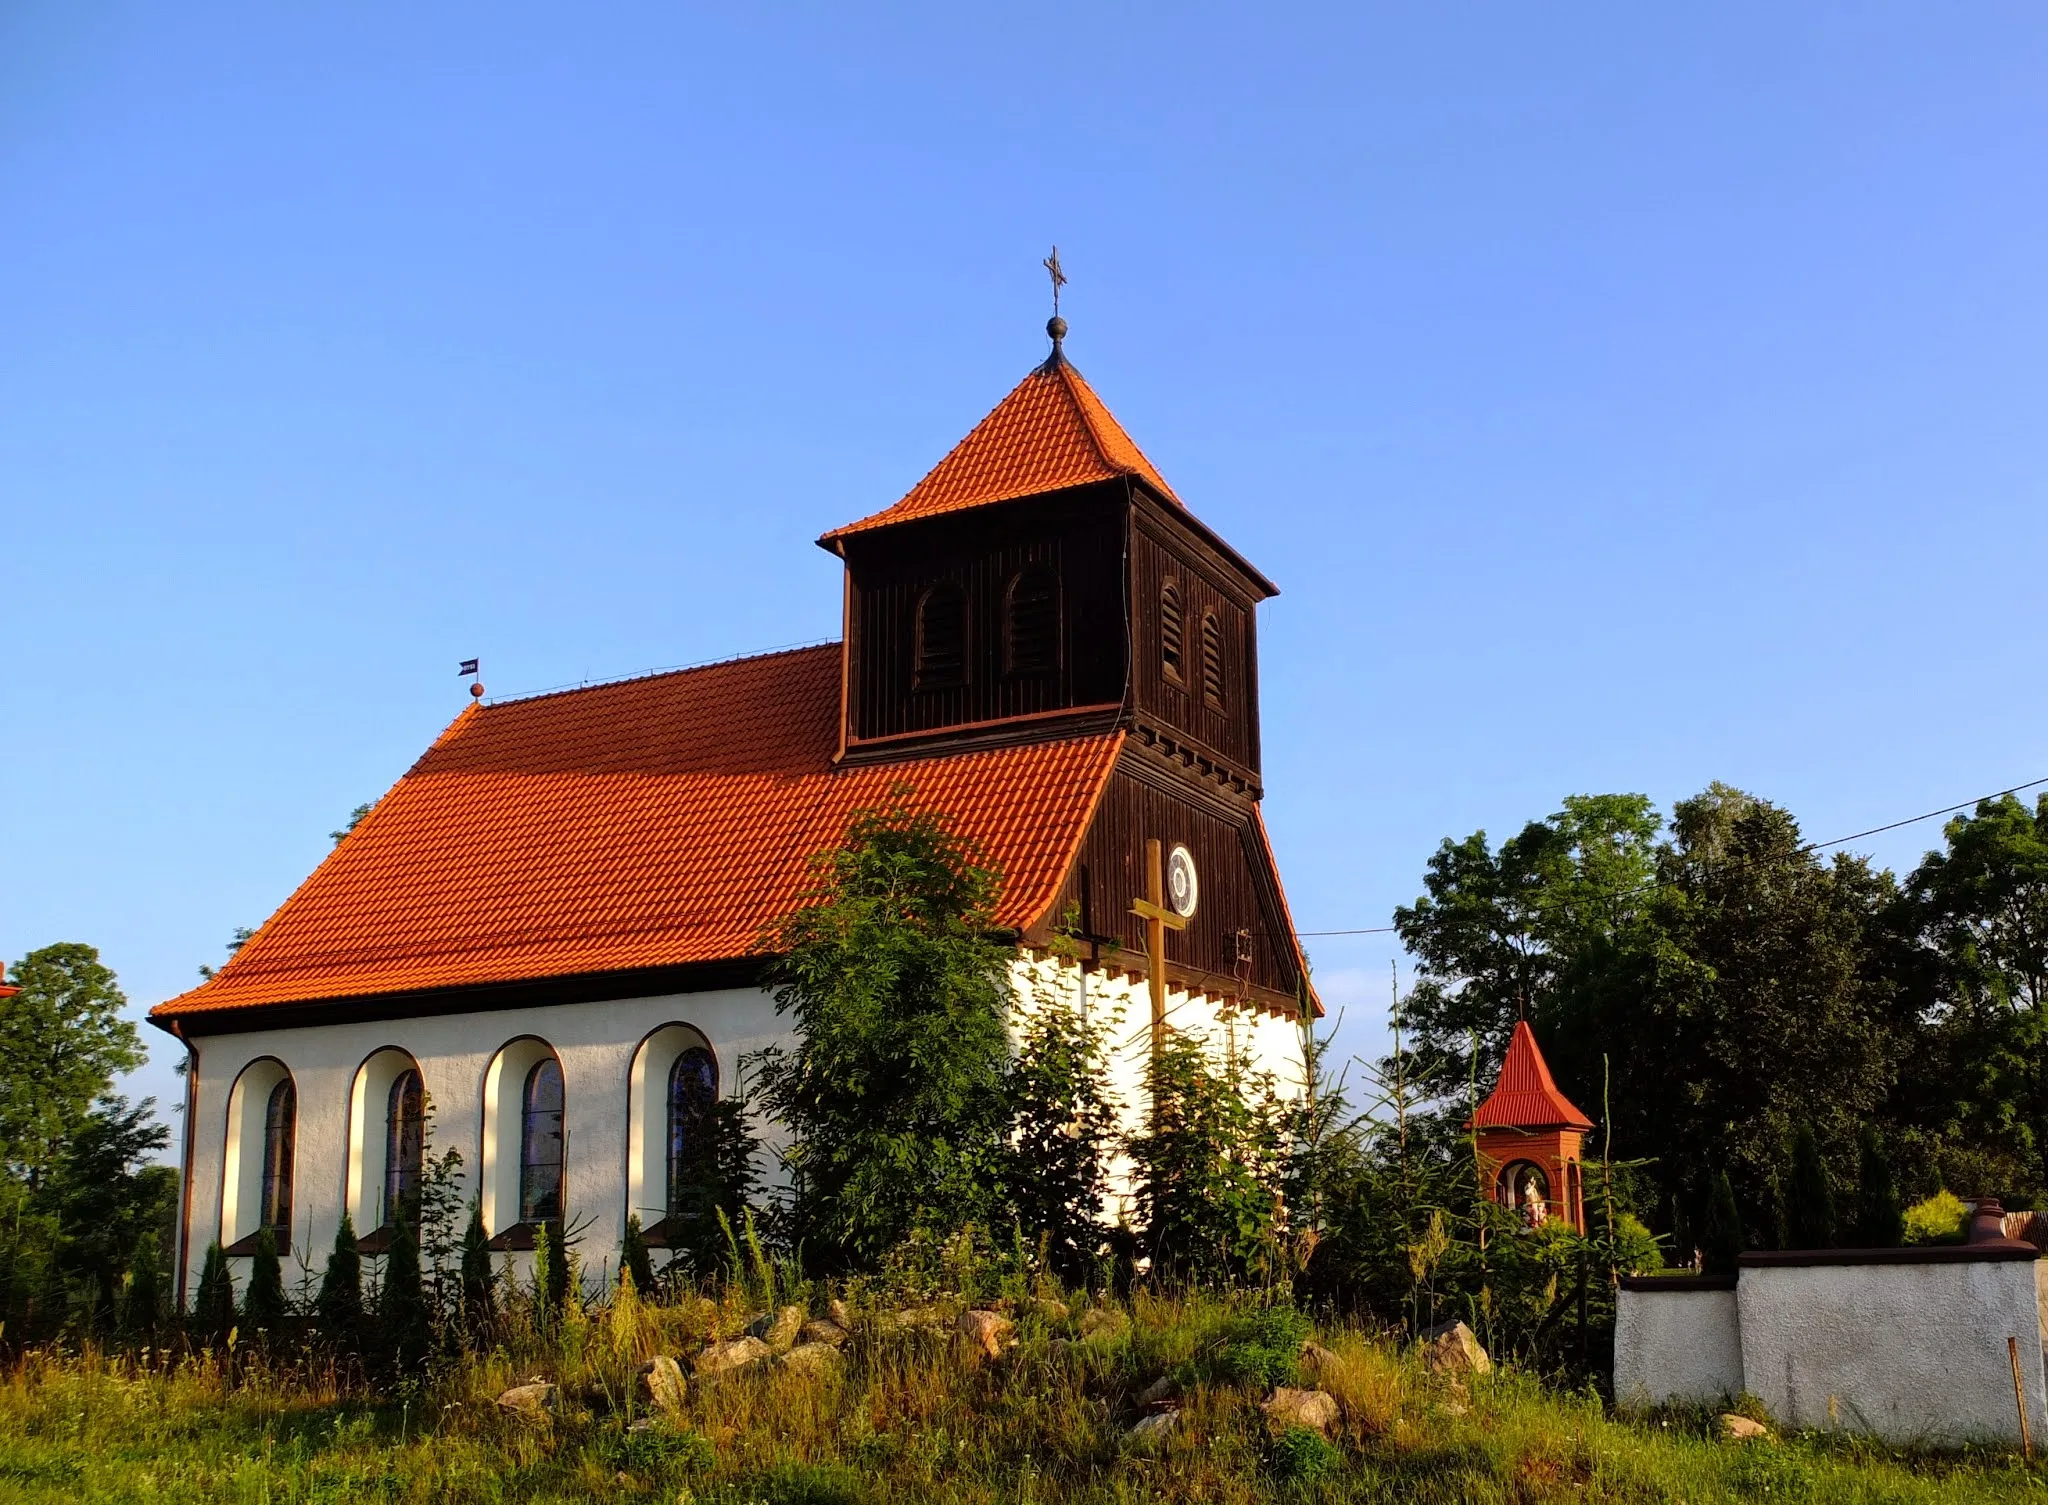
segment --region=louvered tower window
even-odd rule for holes
[[[1201,669],[1204,701],[1213,708],[1221,709],[1223,702],[1223,653],[1220,623],[1215,613],[1204,611],[1201,622]]]
[[[917,690],[953,689],[967,683],[967,605],[965,592],[957,583],[943,582],[926,591],[917,608],[914,681]]]
[[[1160,609],[1162,659],[1165,672],[1169,679],[1179,681],[1183,678],[1184,624],[1180,589],[1175,581],[1167,580],[1161,588]]]
[[[1010,580],[1006,600],[1006,666],[1009,673],[1021,675],[1048,673],[1058,670],[1060,655],[1060,596],[1058,576],[1048,565],[1034,564],[1022,570]]]

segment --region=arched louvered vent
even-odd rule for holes
[[[1221,709],[1224,697],[1222,636],[1219,621],[1215,613],[1204,611],[1201,622],[1201,669],[1204,701],[1213,708]]]
[[[1060,595],[1058,575],[1049,566],[1034,563],[1021,571],[1011,579],[1006,596],[1006,667],[1011,674],[1037,674],[1057,671],[1060,659]]]
[[[967,682],[967,605],[965,592],[957,583],[943,582],[930,588],[919,602],[917,614],[915,650],[915,685],[920,690],[953,689]]]
[[[1181,596],[1177,583],[1170,579],[1162,584],[1160,602],[1161,646],[1163,666],[1168,678],[1177,682],[1183,678],[1184,626]]]

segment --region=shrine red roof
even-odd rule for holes
[[[871,529],[1124,476],[1139,476],[1166,499],[1179,503],[1176,495],[1074,367],[1058,354],[1028,375],[904,497],[889,508],[825,534],[821,543]]]
[[[911,805],[944,811],[1003,875],[998,922],[1021,930],[1051,907],[1117,757],[1121,732],[834,770],[841,648],[837,644],[467,709],[211,981],[152,1010],[157,1021],[229,1009],[732,959],[751,953],[763,928],[789,910],[807,882],[806,858],[839,842],[852,810],[887,802],[893,785],[909,784]]]
[[[1517,1021],[1495,1088],[1474,1112],[1469,1126],[1477,1128],[1542,1129],[1565,1128],[1590,1130],[1594,1124],[1559,1091],[1527,1021]]]

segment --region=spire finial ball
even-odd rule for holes
[[[485,688],[481,682],[477,681],[472,683],[469,688],[469,692],[473,699],[481,699],[485,692]]]
[[[1047,334],[1056,343],[1061,342],[1069,330],[1066,320],[1058,315],[1054,315],[1048,322],[1046,326]]]

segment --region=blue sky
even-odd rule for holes
[[[840,595],[817,533],[894,501],[1042,355],[1047,247],[1068,265],[1069,352],[1185,499],[1283,586],[1261,615],[1268,818],[1303,930],[1384,926],[1444,835],[1511,831],[1577,791],[1642,790],[1665,806],[1719,777],[1786,803],[1822,839],[2048,774],[2048,698],[2041,693],[2048,12],[2028,6],[1457,7],[206,5],[146,8],[16,0],[0,16],[0,956],[66,938],[99,944],[139,1007],[179,991],[308,872],[349,807],[382,793],[464,701],[456,660],[481,653],[493,693],[512,693],[835,636]],[[1372,1045],[1396,946],[1374,935],[1309,943],[1353,1045]],[[1896,866],[1936,837],[1931,824],[1863,844]],[[148,1031],[157,1056],[136,1087],[168,1095],[170,1042]]]

